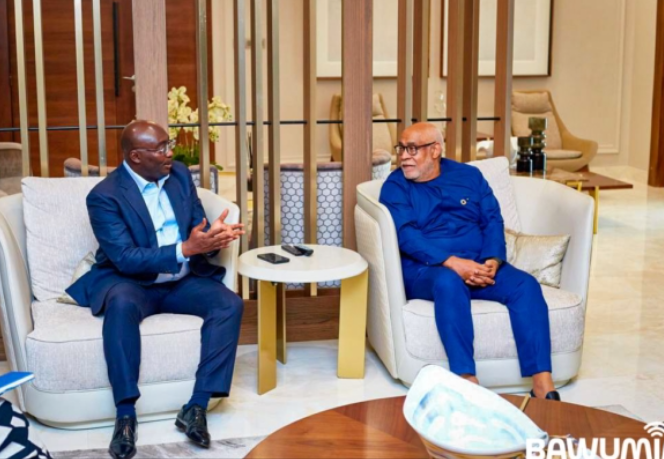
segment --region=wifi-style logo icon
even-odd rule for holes
[[[651,422],[653,423],[646,424],[643,428],[654,438],[661,437],[659,438],[664,437],[664,422]]]

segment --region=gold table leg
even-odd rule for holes
[[[360,379],[364,377],[365,371],[366,332],[367,310],[368,269],[353,278],[342,279],[340,305],[339,334],[338,378]]]
[[[589,195],[593,198],[595,202],[594,211],[593,234],[597,235],[598,231],[598,227],[599,205],[599,187],[595,187],[594,190],[589,191]]]
[[[286,311],[285,284],[281,283],[277,285],[276,296],[276,326],[277,356],[277,360],[284,364],[287,362],[287,350],[286,327]]]
[[[277,318],[276,297],[277,287],[273,283],[264,281],[259,281],[258,302],[258,388],[258,394],[261,395],[275,388],[277,381],[276,357],[277,353]]]

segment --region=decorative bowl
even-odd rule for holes
[[[409,391],[404,404],[403,412],[407,421],[420,436],[431,457],[438,459],[478,459],[482,458],[521,459],[526,457],[526,440],[531,439],[543,440],[548,445],[548,434],[542,430],[519,409],[495,393],[463,379],[440,367],[431,365],[423,368],[418,375]]]

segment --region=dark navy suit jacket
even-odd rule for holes
[[[67,293],[82,306],[89,306],[95,316],[102,313],[106,294],[115,285],[124,281],[146,286],[152,285],[160,273],[178,273],[181,267],[176,258],[176,244],[159,247],[154,226],[145,202],[135,182],[124,167],[119,167],[93,189],[87,197],[87,206],[93,231],[100,246],[96,254],[96,263],[90,271],[67,289]],[[193,227],[200,223],[205,215],[188,168],[181,163],[174,161],[169,178],[163,184],[172,206],[179,228],[182,241],[186,241]],[[204,255],[194,255],[189,260],[190,276],[209,277],[221,282],[226,272],[225,268],[210,264]]]

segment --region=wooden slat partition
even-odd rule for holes
[[[354,250],[356,244],[354,222],[354,210],[356,202],[356,185],[371,179],[372,125],[372,90],[373,78],[372,74],[373,52],[373,0],[354,0],[343,2],[342,12],[343,94],[344,105],[343,110],[343,149],[344,153],[343,170],[343,246]]]
[[[83,21],[82,0],[74,0],[74,7],[76,55],[77,79],[78,116],[79,118],[79,134],[80,150],[81,170],[82,176],[88,176],[89,170],[87,132],[85,79],[84,56]]]
[[[656,24],[655,68],[653,95],[650,156],[648,184],[655,187],[664,187],[664,2],[658,2]]]
[[[280,60],[279,45],[280,41],[279,12],[279,0],[267,0],[268,72],[268,109],[270,124],[268,130],[269,166],[268,170],[270,187],[269,193],[270,209],[270,225],[271,245],[281,245],[281,186],[280,173],[281,151],[280,144],[281,140],[280,115]],[[286,364],[286,301],[284,284],[279,284],[276,291],[277,313],[277,359]]]
[[[33,0],[33,18],[34,26],[35,60],[37,95],[38,123],[39,135],[41,177],[49,177],[48,135],[47,134],[47,118],[45,88],[45,84],[43,46],[43,37],[41,0]]]
[[[464,29],[463,52],[464,63],[463,106],[463,131],[461,154],[461,162],[468,162],[476,159],[476,148],[478,89],[479,40],[479,0],[464,0],[465,4],[464,11]]]
[[[508,156],[510,151],[511,123],[511,103],[513,56],[514,26],[515,0],[498,0],[497,21],[496,60],[496,68],[494,106],[494,116],[501,119],[494,124],[494,156]]]
[[[167,69],[166,26],[166,11],[165,0],[132,0],[133,22],[133,41],[135,45],[134,50],[136,108],[137,118],[155,121],[165,127],[168,125],[167,95],[168,91]],[[142,46],[142,44],[149,44],[149,46]]]
[[[22,150],[22,174],[25,178],[30,175],[30,148],[28,124],[28,112],[25,59],[25,45],[23,15],[23,0],[14,0],[15,24],[17,71],[18,81],[19,114]]]
[[[466,0],[449,0],[448,53],[447,100],[447,116],[452,120],[447,123],[446,136],[446,157],[455,160],[460,160],[462,152],[463,126],[463,112],[464,106],[463,102],[464,74],[464,44],[465,12]]]
[[[304,130],[304,244],[315,244],[317,240],[317,169],[316,138],[317,68],[317,41],[316,36],[317,6],[317,0],[304,0],[303,26],[304,80],[304,100],[303,104],[305,125]],[[317,284],[312,284],[307,287],[311,295],[317,295]]]
[[[246,132],[247,125],[246,96],[245,20],[245,0],[234,0],[234,31],[235,45],[234,49],[235,77],[235,119],[236,123],[235,130],[235,138],[236,156],[235,160],[237,204],[240,208],[241,222],[246,224],[248,220],[247,195],[247,162],[248,158]],[[247,278],[242,276],[242,295],[244,299],[249,299],[249,283]],[[246,252],[248,248],[248,239],[246,235],[241,238],[241,252]]]
[[[414,24],[413,20],[414,14],[414,0],[399,0],[398,45],[398,66],[397,89],[397,115],[400,120],[397,127],[398,138],[405,129],[412,124],[413,112],[413,56]]]
[[[268,0],[267,7],[268,47],[268,109],[270,124],[268,129],[269,163],[269,178],[270,188],[269,192],[270,206],[270,226],[271,244],[276,245],[281,244],[281,197],[280,164],[281,160],[280,93],[279,14],[279,0]]]
[[[93,12],[93,21],[95,73],[96,107],[97,119],[98,153],[100,172],[102,177],[107,175],[107,160],[106,131],[103,70],[102,37],[101,14],[101,0],[92,0]]]
[[[258,248],[264,246],[264,152],[265,147],[264,124],[265,119],[264,110],[263,51],[262,45],[263,41],[262,0],[251,0],[251,28],[252,86],[252,109],[254,122],[252,140],[253,159],[252,170],[253,210],[253,228],[256,233],[254,239]]]
[[[414,30],[413,71],[413,116],[419,121],[427,121],[428,117],[428,88],[429,66],[429,49],[430,15],[430,0],[415,0],[414,13]]]
[[[209,125],[208,103],[208,71],[207,30],[207,0],[196,0],[197,11],[196,32],[196,46],[197,58],[196,62],[197,78],[197,87],[199,118],[200,127],[199,130],[199,149],[200,183],[203,188],[210,189],[210,172],[209,174],[210,160]]]

